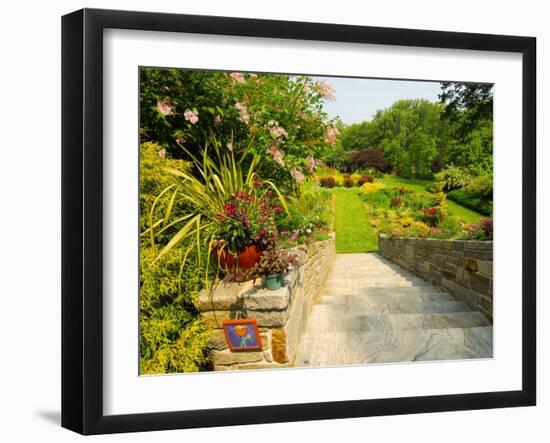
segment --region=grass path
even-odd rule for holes
[[[406,180],[395,176],[385,175],[381,180],[386,186],[395,187],[403,187],[406,189],[412,190],[425,195],[430,195],[428,191],[425,190],[426,185],[431,182],[420,180]],[[486,217],[474,211],[464,207],[448,199],[447,198],[446,202],[449,215],[458,217],[467,223],[473,223],[477,222],[481,219]]]
[[[377,235],[369,222],[364,203],[358,194],[356,188],[337,188],[332,191],[335,199],[334,222],[334,229],[336,233],[336,253],[344,253],[372,252],[378,250]]]

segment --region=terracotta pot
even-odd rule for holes
[[[247,245],[238,255],[238,265],[240,269],[244,270],[249,269],[255,265],[259,260],[261,256],[261,251],[256,245],[252,244],[253,245]],[[232,270],[236,268],[236,262],[234,257],[225,250],[219,251],[215,249],[214,252],[215,257],[218,258],[219,256],[219,262],[222,267]]]
[[[261,255],[261,250],[255,245],[248,245],[239,253],[238,258],[239,269],[248,269],[252,267],[257,264],[260,259]]]

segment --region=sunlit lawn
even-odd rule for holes
[[[335,199],[334,222],[334,229],[336,233],[336,253],[344,253],[373,252],[378,250],[377,235],[371,225],[363,201],[357,193],[357,188],[336,188],[332,190]]]

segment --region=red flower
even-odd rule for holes
[[[224,206],[224,210],[226,215],[232,217],[234,217],[236,214],[236,205],[232,203],[226,203]]]

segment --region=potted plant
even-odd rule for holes
[[[218,240],[214,249],[214,253],[218,259],[222,268],[231,271],[238,269],[243,270],[251,269],[259,260],[263,250],[273,245],[275,241],[277,231],[274,217],[283,210],[275,201],[273,191],[257,192],[258,190],[262,191],[262,184],[258,181],[251,192],[234,192],[225,203],[223,213],[219,213],[220,227],[218,233]]]
[[[267,289],[274,290],[281,288],[284,283],[284,274],[291,266],[295,266],[299,263],[296,255],[285,251],[272,248],[270,249],[263,251],[259,260],[255,267],[256,273],[264,278],[264,284]]]

